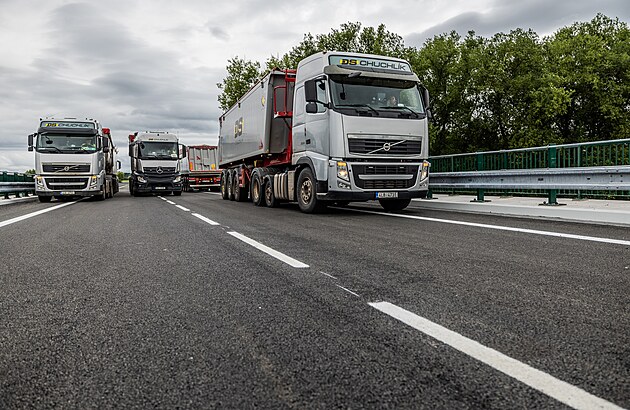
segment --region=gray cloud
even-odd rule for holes
[[[506,33],[517,28],[532,29],[541,36],[550,35],[558,29],[578,21],[590,21],[599,11],[611,18],[617,17],[626,21],[630,19],[630,9],[626,0],[599,0],[596,5],[590,0],[559,1],[537,0],[524,1],[520,0],[496,0],[487,12],[465,12],[418,33],[412,33],[404,37],[407,45],[421,47],[425,41],[443,33],[448,33],[454,30],[464,37],[469,31],[473,31],[478,35],[488,37],[501,32]]]

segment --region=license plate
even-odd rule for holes
[[[376,194],[376,198],[379,199],[385,199],[394,198],[398,198],[398,192],[377,192]]]
[[[167,188],[165,187],[155,187],[155,189],[159,190],[163,190]]]
[[[74,195],[75,193],[75,191],[63,191],[59,194],[64,195]]]

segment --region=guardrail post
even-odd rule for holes
[[[548,146],[547,155],[548,168],[557,168],[557,147],[553,144]],[[539,205],[553,206],[566,205],[557,203],[557,190],[551,188],[548,192],[548,201]]]
[[[485,169],[484,158],[483,153],[476,153],[476,170],[478,171],[482,171]],[[489,200],[485,200],[484,197],[484,189],[477,189],[477,195],[476,199],[471,200],[470,202],[490,202]]]

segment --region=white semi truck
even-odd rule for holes
[[[186,147],[180,144],[177,135],[159,131],[146,131],[129,135],[129,154],[131,162],[131,174],[129,180],[129,191],[134,197],[144,193],[154,193],[182,195],[183,185],[179,160],[186,157]]]
[[[103,128],[99,122],[93,119],[61,118],[45,118],[40,120],[37,132],[28,136],[28,151],[35,151],[35,190],[40,202],[49,202],[53,197],[60,198],[93,196],[101,200],[112,197],[119,191],[117,172],[120,167],[120,162],[115,160],[115,149],[109,128]]]
[[[220,117],[219,164],[222,169],[221,190],[223,199],[242,201],[251,199],[255,205],[273,207],[281,201],[297,201],[301,210],[307,213],[316,212],[333,203],[344,205],[353,201],[378,200],[384,209],[391,211],[405,209],[413,198],[425,197],[428,191],[429,164],[428,123],[430,115],[428,91],[421,84],[408,62],[396,58],[344,52],[320,52],[302,60],[296,70],[272,70]]]

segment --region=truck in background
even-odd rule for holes
[[[109,128],[103,128],[97,120],[87,118],[82,120],[73,117],[59,118],[46,117],[40,120],[37,132],[28,136],[28,151],[35,151],[35,188],[36,194],[41,202],[50,202],[52,198],[95,197],[100,200],[113,197],[119,190],[117,175],[121,163],[115,159],[116,151]]]
[[[297,201],[301,211],[308,213],[320,211],[328,204],[345,205],[352,201],[378,200],[384,209],[390,211],[401,210],[408,206],[412,198],[427,197],[429,176],[428,121],[430,117],[429,95],[407,61],[390,57],[342,52],[319,52],[299,62],[297,70],[273,70],[265,76],[232,107],[220,117],[219,164],[222,169],[221,190],[223,199],[242,201],[250,199],[257,206],[275,206],[281,201]]]
[[[182,175],[184,179],[184,191],[205,190],[218,190],[220,185],[221,171],[218,166],[217,150],[217,146],[203,145],[197,145],[193,146],[187,146],[187,163],[184,163],[186,169],[182,168]]]
[[[186,147],[180,144],[177,135],[159,131],[147,131],[145,132],[137,132],[129,135],[129,153],[132,171],[129,180],[129,191],[132,196],[138,196],[144,193],[156,193],[182,195],[183,183],[180,171],[180,159],[186,158]]]

